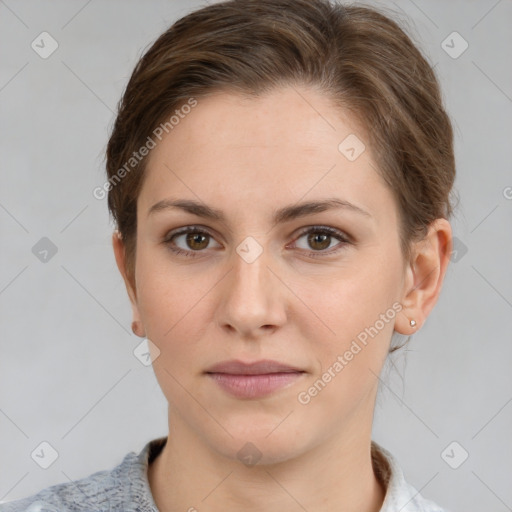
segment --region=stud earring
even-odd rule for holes
[[[415,327],[416,325],[416,321],[412,319],[410,321],[410,325],[411,327]]]

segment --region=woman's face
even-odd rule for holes
[[[393,196],[378,173],[364,134],[347,114],[343,118],[326,97],[313,89],[288,87],[251,99],[231,93],[218,93],[198,102],[151,151],[146,178],[138,200],[134,309],[158,355],[152,365],[169,406],[170,423],[215,452],[234,458],[253,451],[266,462],[286,460],[330,441],[370,432],[378,375],[386,357],[402,299],[407,282],[399,241],[398,212]],[[271,376],[248,377],[207,373],[215,364],[234,360],[250,363],[269,359],[301,371]],[[326,203],[326,207],[300,208],[307,203]],[[174,201],[186,201],[190,208],[169,205]],[[256,372],[279,371],[270,367]]]

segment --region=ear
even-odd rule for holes
[[[438,299],[449,262],[452,250],[452,232],[450,224],[445,218],[439,218],[432,222],[424,239],[414,243],[411,253],[411,260],[407,264],[401,303],[403,308],[395,323],[395,330],[401,334],[410,335],[417,331],[422,326]],[[411,320],[417,323],[413,326],[409,325]]]
[[[133,333],[143,338],[145,335],[138,307],[135,283],[131,280],[127,270],[125,254],[126,254],[125,246],[119,231],[115,230],[112,237],[113,248],[117,266],[123,278],[127,291],[132,307],[132,316],[133,318],[132,327]]]

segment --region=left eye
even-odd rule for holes
[[[324,227],[314,227],[306,230],[296,239],[297,241],[305,237],[307,246],[298,247],[309,251],[313,248],[313,253],[323,253],[327,252],[330,253],[336,251],[326,251],[326,249],[333,248],[331,244],[336,238],[340,243],[336,245],[342,246],[349,242],[348,238],[341,232],[332,228]]]

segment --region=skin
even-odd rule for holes
[[[198,105],[150,152],[146,179],[138,198],[136,259],[133,279],[127,274],[123,242],[116,231],[113,236],[114,253],[132,303],[136,334],[147,337],[160,352],[152,366],[168,403],[169,437],[163,452],[148,469],[149,483],[158,508],[163,511],[193,510],[208,511],[331,511],[375,512],[380,510],[385,492],[374,475],[370,454],[371,430],[379,375],[388,352],[393,331],[409,336],[420,328],[438,299],[451,251],[451,228],[447,220],[437,218],[423,241],[415,243],[410,261],[404,261],[399,244],[399,211],[391,192],[380,176],[369,146],[355,161],[349,161],[337,147],[351,133],[364,142],[364,132],[348,114],[335,110],[328,97],[311,88],[283,87],[253,99],[223,91],[198,100]],[[250,361],[272,359],[301,368],[305,373],[291,385],[261,399],[239,399],[227,394],[204,373],[212,364],[231,359]],[[396,302],[404,308],[305,406],[296,397],[318,380],[364,329],[374,324]],[[272,226],[271,216],[276,209],[298,203],[337,197],[364,209],[369,216],[344,208],[316,212]],[[167,198],[195,200],[223,211],[225,221],[206,219],[174,207],[147,214],[152,205]],[[169,234],[182,226],[199,226],[208,232],[205,238],[187,243],[186,235],[174,237],[174,245],[197,256],[177,255],[170,250]],[[351,243],[343,243],[334,235],[322,242],[321,230],[309,241],[303,227],[329,226],[350,237]],[[249,264],[235,250],[250,235],[260,246],[263,252]],[[245,466],[236,453],[250,441],[262,453],[257,465]]]

